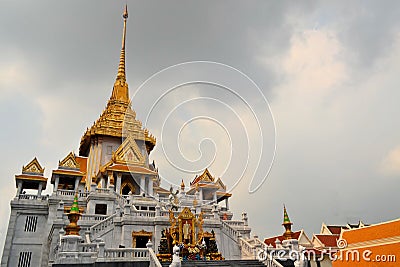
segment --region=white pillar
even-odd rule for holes
[[[40,197],[42,192],[42,188],[43,184],[41,183],[39,183],[38,188],[38,192],[37,196]]]
[[[105,188],[105,179],[102,175],[101,180],[101,188]]]
[[[122,173],[117,173],[116,189],[116,191],[119,195],[121,193],[120,190],[121,192],[121,187]]]
[[[54,192],[56,192],[58,189],[59,181],[59,177],[60,176],[56,175],[55,180],[53,191]]]
[[[18,197],[21,193],[22,187],[22,181],[19,180],[18,182],[17,195]]]
[[[143,174],[140,178],[140,195],[144,195],[142,194],[145,193],[145,177]]]
[[[78,189],[80,178],[79,176],[75,178],[74,192],[75,191],[79,190]]]
[[[154,196],[153,187],[153,177],[151,176],[149,177],[148,186],[148,195],[153,196]]]
[[[228,198],[229,200],[228,196],[225,200],[226,208],[226,210],[229,210],[229,203]]]
[[[112,176],[114,174],[112,172],[108,172],[107,186],[105,187],[110,188]]]
[[[201,187],[199,190],[199,199],[200,203],[199,201],[200,206],[202,206],[204,201],[203,196],[203,192]]]

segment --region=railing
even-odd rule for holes
[[[112,226],[113,228],[114,218],[116,215],[115,213],[104,220],[97,223],[90,227],[90,232],[92,236],[92,240],[96,239],[100,233],[105,231],[106,230],[111,229]]]
[[[95,243],[82,243],[84,244],[79,244],[79,252],[86,252],[84,253],[91,252],[96,252],[98,251],[97,244]]]
[[[19,194],[18,199],[23,200],[21,199],[26,200],[47,200],[48,198],[47,194],[46,196],[40,196],[32,194]]]
[[[244,222],[240,220],[224,220],[224,222],[225,222],[230,226],[236,227],[243,226],[244,226]]]
[[[148,261],[149,259],[149,250],[146,248],[109,248],[104,250],[104,258],[109,259],[125,261]]]
[[[226,232],[229,237],[231,237],[234,241],[238,241],[238,239],[240,235],[240,234],[237,230],[233,229],[230,225],[225,222],[226,221],[221,220],[222,225],[222,229]]]
[[[109,193],[110,191],[110,189],[106,188],[96,188],[96,192],[99,193]]]
[[[149,259],[150,263],[149,267],[162,267],[162,266],[157,257],[152,248],[148,248],[149,252]]]
[[[155,217],[155,211],[148,211],[139,210],[135,211],[132,213],[134,216],[141,217],[151,217],[151,218]]]
[[[81,219],[80,217],[80,221],[102,221],[108,218],[110,216],[106,215],[90,214],[82,214]]]
[[[67,190],[63,189],[59,189],[56,191],[56,195],[59,196],[75,196],[76,192],[75,190]],[[78,197],[80,198],[84,198],[88,196],[89,192],[78,192]]]
[[[241,251],[245,253],[247,257],[251,258],[252,259],[257,259],[257,255],[256,257],[257,250],[256,247],[252,245],[244,239],[242,238],[240,238],[240,241]]]
[[[48,244],[51,245],[54,231],[54,224],[53,224],[49,233],[48,238]]]
[[[127,204],[127,198],[114,191],[112,191],[113,193],[116,197],[118,203],[121,208],[124,208],[125,204],[126,202]]]

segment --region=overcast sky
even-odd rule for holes
[[[158,143],[150,158],[157,163],[165,185],[185,179],[187,185],[199,170],[209,167],[214,176],[222,177],[233,193],[230,204],[238,220],[242,211],[247,211],[253,232],[263,238],[282,233],[282,207],[285,202],[295,230],[304,228],[309,236],[320,230],[321,223],[340,224],[362,220],[368,224],[399,218],[400,186],[400,89],[400,3],[395,1],[227,1],[128,1],[129,13],[127,33],[127,75],[134,108],[138,116],[157,138]],[[0,136],[2,150],[0,164],[0,246],[2,251],[10,211],[9,202],[15,195],[15,176],[35,155],[46,169],[46,176],[50,178],[51,172],[70,151],[78,152],[79,141],[85,130],[99,117],[110,95],[116,75],[121,43],[123,1],[20,1],[2,0],[0,6],[0,113],[2,118]],[[213,61],[221,64],[192,63],[171,68],[152,78],[143,87],[138,87],[155,73],[173,65],[191,61]],[[277,149],[273,166],[266,180],[262,182],[274,156],[275,143]],[[253,178],[253,188],[262,185],[252,194],[248,190]],[[177,86],[182,83],[202,80],[206,82]],[[255,84],[241,74],[246,74]]]

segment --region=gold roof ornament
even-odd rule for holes
[[[181,183],[180,187],[181,185],[181,190],[184,191],[185,187],[185,186],[183,178]]]
[[[34,159],[25,166],[22,167],[22,174],[32,174],[43,175],[44,171],[44,168],[41,166],[36,157]]]
[[[286,240],[288,240],[292,239],[293,233],[291,230],[291,227],[293,223],[290,221],[285,205],[284,206],[284,214],[283,225],[285,229],[285,231],[283,235]]]
[[[122,41],[120,57],[120,61],[119,63],[117,76],[112,93],[111,99],[120,100],[118,101],[124,102],[128,102],[129,104],[129,94],[128,85],[126,82],[125,60],[125,52],[126,34],[126,30],[128,14],[127,6],[126,4],[125,9],[123,14],[124,22]]]
[[[68,214],[68,218],[70,222],[65,228],[66,232],[66,235],[78,235],[79,237],[79,232],[81,228],[77,223],[81,215],[78,204],[78,193],[76,192],[73,203],[71,207],[70,211]]]
[[[72,152],[70,152],[63,160],[59,161],[59,167],[70,168],[75,169],[79,169],[80,167],[79,163],[76,160],[75,154]]]
[[[126,30],[127,26],[128,9],[126,4],[123,14],[124,22],[120,58],[116,80],[114,84],[111,96],[104,111],[101,114],[99,119],[95,121],[89,130],[88,128],[81,139],[79,151],[79,156],[87,156],[89,152],[89,148],[92,137],[101,135],[121,138],[125,137],[129,134],[135,139],[140,140],[144,140],[145,142],[148,153],[153,149],[156,143],[155,139],[146,129],[142,129],[142,123],[136,119],[136,114],[131,106],[131,102],[129,98],[129,92],[128,83],[126,82],[125,59]]]

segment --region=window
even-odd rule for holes
[[[24,231],[27,232],[35,232],[36,230],[38,217],[36,216],[27,216],[26,218]]]
[[[97,214],[106,215],[107,213],[107,204],[96,204],[95,209],[95,214]]]
[[[18,267],[30,267],[31,260],[32,256],[32,252],[20,252],[19,254]]]

